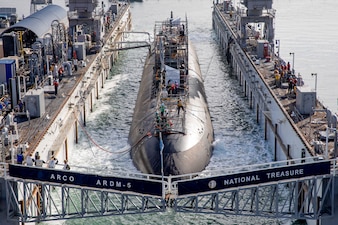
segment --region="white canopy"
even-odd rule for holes
[[[179,85],[180,83],[180,72],[179,70],[166,65],[165,66],[166,73],[165,78],[165,83],[166,85],[171,84],[177,82]]]

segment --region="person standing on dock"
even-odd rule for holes
[[[37,167],[42,167],[45,162],[46,161],[44,161],[40,159],[40,155],[38,155],[36,156],[35,165]]]
[[[293,89],[293,80],[291,76],[290,77],[288,81],[288,92],[290,95]]]
[[[67,160],[64,160],[64,163],[63,170],[70,170],[70,167]]]
[[[77,58],[74,58],[73,60],[73,64],[75,72],[77,72],[78,68],[78,62]]]
[[[276,87],[279,87],[277,88],[281,87],[281,76],[278,70],[275,70],[275,81]]]
[[[55,168],[56,164],[58,164],[58,161],[53,155],[50,160],[48,162],[48,168]]]
[[[23,112],[24,110],[24,103],[20,100],[18,100],[18,110],[19,112]]]
[[[38,150],[35,154],[35,160],[37,160],[39,156],[40,156]]]
[[[59,84],[57,80],[55,78],[53,84],[55,88],[55,95],[57,95],[58,87]]]
[[[32,154],[30,153],[26,158],[26,165],[29,166],[33,166],[34,165],[34,161],[36,161],[32,158]]]
[[[52,66],[52,71],[51,69],[54,78],[56,79],[57,77],[58,70],[58,66],[57,65],[53,63]]]
[[[24,157],[21,150],[20,150],[17,155],[17,163],[19,164],[23,164]]]
[[[60,68],[58,70],[58,76],[60,83],[63,78],[63,76],[64,70],[62,66],[60,66]]]

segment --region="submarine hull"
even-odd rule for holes
[[[131,157],[136,168],[144,173],[161,175],[163,170],[163,175],[178,175],[196,173],[201,171],[208,165],[213,149],[212,145],[214,138],[213,129],[205,93],[197,56],[191,44],[188,40],[184,50],[188,53],[185,62],[187,66],[184,73],[181,70],[181,77],[184,76],[185,80],[181,82],[180,86],[182,90],[174,94],[168,96],[163,94],[168,88],[167,82],[161,81],[161,85],[159,88],[154,79],[154,64],[156,67],[157,53],[155,43],[146,60],[136,103],[132,122],[129,135],[129,143],[131,146]],[[168,67],[162,65],[167,81],[169,76]],[[166,106],[166,115],[163,116],[160,111],[161,104]],[[184,106],[178,111],[178,99],[182,99]],[[159,120],[167,122],[164,126],[159,126]]]

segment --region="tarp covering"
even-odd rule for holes
[[[179,84],[180,84],[180,72],[179,70],[166,65],[165,68],[166,71],[165,80],[166,85],[172,84],[176,82]]]

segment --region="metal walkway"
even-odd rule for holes
[[[102,175],[95,171],[77,172],[75,167],[72,171],[54,169],[40,168],[9,164],[0,164],[6,185],[7,217],[8,221],[29,222],[36,222],[77,218],[109,216],[130,214],[162,212],[171,207],[175,212],[255,216],[298,219],[316,219],[333,216],[334,212],[334,194],[336,161],[318,160],[314,162],[312,158],[305,161],[311,161],[304,164],[305,159],[264,164],[213,171],[212,176],[205,173],[176,177],[164,177],[141,174]]]

